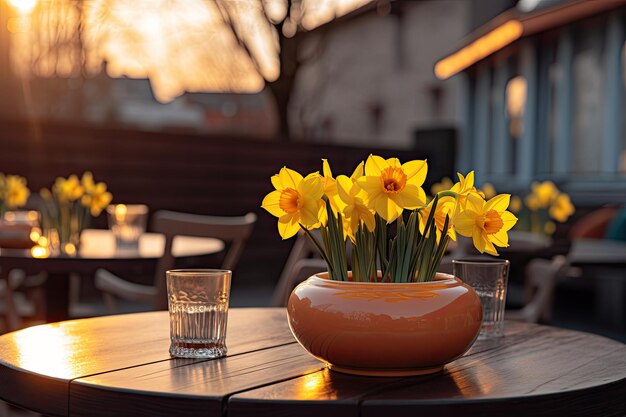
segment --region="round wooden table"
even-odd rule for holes
[[[174,359],[169,357],[169,329],[167,311],[86,319],[39,326],[0,336],[0,398],[33,411],[58,416],[273,416],[446,416],[623,416],[626,412],[626,345],[600,336],[539,325],[507,322],[505,336],[499,344],[477,342],[467,354],[446,366],[443,372],[427,376],[406,378],[379,378],[351,376],[332,372],[298,345],[289,331],[285,309],[232,309],[229,313],[227,341],[229,356],[215,360]]]
[[[0,279],[5,279],[11,269],[22,269],[30,273],[45,271],[49,275],[45,285],[46,303],[46,321],[60,321],[68,318],[68,307],[69,273],[77,273],[92,277],[97,268],[124,267],[137,267],[142,262],[153,263],[164,254],[165,236],[157,233],[145,233],[141,235],[137,249],[120,249],[116,247],[114,235],[110,230],[98,229],[86,229],[81,235],[81,244],[77,253],[72,255],[62,254],[42,254],[33,249],[0,249]],[[172,248],[173,255],[178,258],[209,255],[222,251],[225,245],[220,239],[183,236],[176,236],[173,241]],[[16,317],[9,317],[9,327],[15,328]],[[12,295],[7,292],[7,302],[12,303]]]

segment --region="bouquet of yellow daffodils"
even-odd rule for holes
[[[42,225],[44,230],[53,229],[57,231],[59,240],[62,244],[69,243],[76,246],[79,242],[80,234],[87,224],[90,216],[97,217],[112,200],[112,195],[107,190],[106,184],[102,182],[96,183],[91,172],[85,172],[80,180],[76,175],[71,175],[67,178],[58,177],[50,190],[45,188],[39,192],[44,202],[42,213]]]
[[[30,195],[30,192],[27,186],[27,182],[25,178],[17,175],[5,175],[0,172],[0,213],[3,213],[8,210],[13,210],[25,205]]]
[[[429,203],[422,187],[429,169],[425,160],[414,160],[403,164],[396,158],[385,159],[371,154],[366,161],[360,163],[349,177],[345,175],[333,176],[329,163],[323,159],[322,175],[317,172],[304,176],[284,166],[270,181],[275,189],[264,198],[262,207],[278,219],[278,230],[283,239],[291,238],[302,228],[328,265],[329,279],[340,280],[398,282],[423,282],[433,280],[450,239],[456,240],[457,233],[472,238],[475,246],[482,253],[497,255],[496,247],[508,247],[508,231],[517,223],[517,218],[507,210],[510,198],[507,194],[497,195],[487,201],[474,187],[474,172],[464,175],[458,174],[459,181],[439,191]],[[352,245],[352,276],[348,274],[346,244]],[[310,232],[319,228],[321,241]]]
[[[554,183],[550,181],[534,182],[531,185],[531,192],[525,197],[524,202],[530,213],[525,213],[523,222],[533,233],[552,234],[557,229],[554,221],[562,223],[566,221],[575,212],[575,208],[570,199],[569,195],[560,191]]]

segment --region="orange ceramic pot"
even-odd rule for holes
[[[482,310],[480,300],[472,288],[451,275],[439,273],[434,281],[423,283],[367,283],[329,280],[326,274],[316,274],[297,286],[292,293],[288,302],[289,325],[296,339],[312,355],[327,363],[332,370],[352,374],[376,376],[401,376],[426,374],[436,372],[468,350],[478,335],[482,319]]]

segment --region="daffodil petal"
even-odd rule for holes
[[[350,177],[352,179],[351,180],[355,181],[356,180],[364,175],[364,163],[362,160],[357,166]]]
[[[486,202],[485,207],[485,211],[494,210],[500,213],[504,211],[508,208],[510,201],[510,194],[501,194],[492,198]]]
[[[483,209],[485,203],[483,199],[477,195],[471,193],[467,195],[465,210],[469,210],[478,213],[482,213],[486,211],[486,209]]]
[[[492,235],[490,235],[491,239],[495,245],[502,247],[508,247],[508,235],[505,230],[501,230],[496,233]]]
[[[367,160],[365,164],[365,176],[377,176],[381,174],[382,170],[389,166],[386,160],[379,156],[375,155],[370,155]]]
[[[353,204],[353,197],[350,193],[350,191],[355,184],[353,183],[351,179],[344,175],[339,175],[336,180],[337,182],[337,189],[339,197],[348,205]]]
[[[389,158],[386,160],[387,166],[394,167],[401,167],[401,164],[398,158],[392,157],[393,158]]]
[[[271,182],[275,189],[279,190],[282,189],[282,185],[280,181],[279,176],[280,175],[276,174],[271,177]]]
[[[369,207],[373,209],[373,201],[377,199],[382,192],[382,188],[381,181],[379,177],[371,176],[365,176],[357,179],[357,185],[365,191],[367,197],[366,200]]]
[[[326,225],[328,220],[328,214],[326,209],[326,205],[324,201],[320,199],[317,204],[318,212],[318,217],[319,221],[322,225]]]
[[[367,228],[370,232],[374,231],[375,227],[375,219],[374,214],[370,211],[366,209],[365,210],[361,212],[360,217],[363,221]]]
[[[322,173],[324,177],[332,178],[332,172],[329,164],[327,160],[328,159],[322,159],[323,168]]]
[[[294,215],[288,214],[279,218],[278,223],[278,229],[279,233],[283,240],[288,239],[292,237],[299,231],[300,227]]]
[[[279,205],[281,191],[275,190],[266,195],[262,203],[261,207],[268,211],[272,215],[276,217],[280,217],[285,215],[285,211],[280,208]]]
[[[517,223],[518,219],[515,215],[508,211],[504,211],[500,216],[503,222],[503,226],[501,230],[506,231],[504,232],[508,231]]]
[[[428,165],[426,160],[415,160],[404,163],[402,166],[402,169],[407,176],[407,183],[413,184],[419,186],[421,186],[425,181],[428,169]]]
[[[396,195],[400,200],[400,205],[404,208],[412,210],[425,205],[426,196],[424,190],[420,187],[413,185],[407,184],[401,192]]]
[[[297,189],[301,196],[307,199],[311,199],[316,200],[321,198],[324,191],[322,183],[320,176],[316,173],[312,173],[298,183]]]
[[[391,198],[387,198],[387,196],[382,195],[378,197],[374,203],[374,207],[377,213],[384,219],[389,223],[390,223],[399,217],[402,213],[402,208]]]
[[[300,221],[303,225],[308,227],[313,225],[319,222],[318,213],[318,206],[316,200],[307,200],[300,210]]]
[[[499,256],[498,252],[497,251],[492,242],[488,240],[484,240],[485,244],[485,246],[484,251],[489,254],[495,256]]]
[[[476,224],[475,217],[478,215],[474,212],[466,210],[460,213],[456,218],[454,224],[457,232],[462,235],[467,237],[471,237]]]
[[[295,171],[285,167],[283,167],[279,172],[279,177],[280,183],[282,188],[290,188],[297,189],[297,186],[303,179],[302,175]]]
[[[485,253],[486,239],[483,238],[483,234],[481,229],[477,228],[473,228],[472,235],[473,243],[475,247],[480,253]]]

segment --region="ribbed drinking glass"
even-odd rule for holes
[[[226,336],[228,306],[232,272],[227,270],[199,269],[179,269],[166,272],[171,341],[170,354],[175,357],[196,358],[217,358],[225,355],[227,351],[225,340]]]
[[[503,336],[506,293],[509,267],[510,264],[508,260],[482,260],[453,260],[453,274],[473,288],[480,298],[483,310],[483,319],[478,339],[491,339]]]

